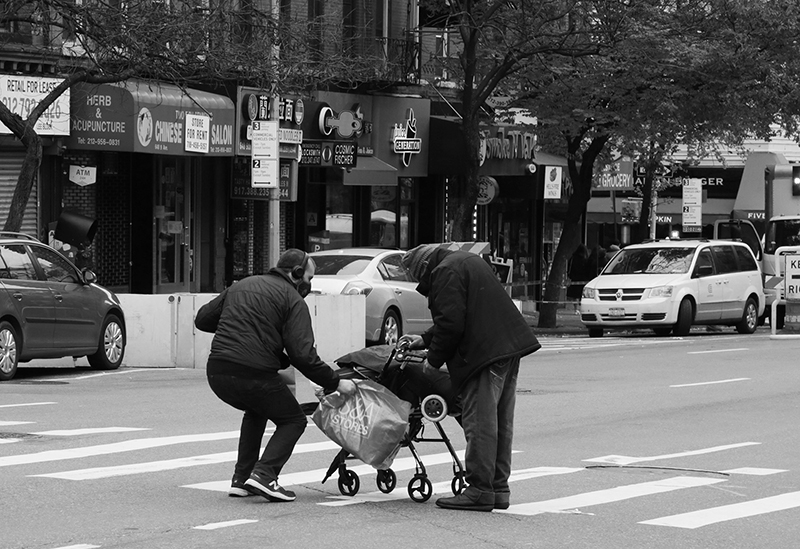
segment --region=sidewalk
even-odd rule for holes
[[[556,328],[538,328],[538,319],[539,315],[538,311],[532,312],[526,312],[522,314],[536,334],[556,336],[577,335],[588,335],[587,329],[580,320],[580,316],[574,311],[570,309],[558,309],[557,313]]]

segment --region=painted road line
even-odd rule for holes
[[[317,505],[336,507],[357,504],[372,502],[394,501],[408,498],[407,490],[400,490],[396,489],[388,494],[377,491],[362,495],[348,496],[330,496],[328,498],[336,501],[321,502]],[[581,471],[585,471],[585,468],[545,467],[537,467],[516,471],[512,471],[509,481],[510,483],[540,477],[555,475],[566,474]],[[451,493],[452,485],[452,481],[445,481],[432,484],[432,494],[436,494]]]
[[[669,388],[675,388],[690,387],[717,384],[736,382],[745,381],[750,380],[750,378],[734,378],[730,379],[722,380],[686,384],[670,385]]]
[[[97,545],[83,544],[78,544],[76,545],[64,546],[53,549],[97,549],[101,547],[102,546]]]
[[[32,424],[36,422],[26,421],[0,421],[0,427],[13,426],[15,425]]]
[[[171,436],[156,438],[145,438],[107,444],[59,450],[46,451],[37,453],[0,457],[0,467],[74,459],[167,446],[179,444],[234,439],[239,439],[239,430],[225,432]]]
[[[748,351],[750,348],[734,348],[730,349],[726,349],[710,350],[699,351],[687,352],[687,354],[707,354],[716,353],[729,352],[744,351]]]
[[[236,526],[244,524],[258,523],[258,520],[250,519],[240,519],[238,520],[234,520],[223,522],[214,523],[210,523],[205,525],[193,527],[194,529],[203,530],[214,530],[227,527]]]
[[[24,403],[12,404],[0,405],[0,408],[8,408],[15,407],[32,406],[47,405],[58,404],[55,402],[32,402],[30,403]]]
[[[0,444],[7,444],[19,442],[22,439],[14,438],[9,438],[7,439],[0,439]]]
[[[284,474],[279,477],[279,484],[284,487],[304,484],[321,483],[328,469],[327,468]],[[215,481],[186,485],[182,487],[222,492],[227,492],[230,487],[230,480]],[[452,456],[447,452],[420,456],[421,460],[427,467],[451,462]],[[396,472],[415,469],[417,464],[412,457],[394,459],[391,469]],[[348,470],[352,470],[361,477],[365,477],[376,474],[376,469],[366,464],[352,466],[347,466]],[[335,473],[327,482],[336,483],[338,477]],[[464,450],[455,452],[463,460]]]
[[[130,432],[152,430],[148,428],[114,427],[106,427],[102,428],[88,428],[65,430],[55,430],[36,432],[31,434],[46,436],[77,436],[90,434],[113,433]]]
[[[105,467],[90,468],[52,473],[27,475],[31,477],[57,478],[67,480],[89,480],[156,472],[196,466],[208,465],[236,461],[237,451],[226,452],[166,460]],[[298,454],[336,449],[340,447],[331,441],[303,444],[297,445],[292,454]]]
[[[627,465],[642,462],[653,461],[699,455],[762,444],[758,442],[746,442],[733,444],[677,453],[646,457],[634,457],[618,455],[611,455],[588,459],[581,461],[613,464],[620,465]]]
[[[657,525],[688,529],[695,529],[712,524],[770,513],[800,507],[800,491],[760,499],[680,514],[640,522],[640,524]]]
[[[622,486],[565,497],[537,502],[512,505],[506,510],[495,510],[495,512],[529,516],[537,514],[566,512],[580,508],[616,502],[639,497],[652,495],[684,489],[711,485],[727,481],[724,479],[680,476],[661,480]]]
[[[775,474],[789,471],[787,470],[775,469],[764,468],[743,467],[741,468],[731,469],[720,472],[730,474],[736,474],[758,476],[763,476]]]

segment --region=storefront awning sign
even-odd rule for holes
[[[544,199],[561,199],[562,177],[562,168],[558,166],[548,166],[545,168],[544,179]]]
[[[234,151],[234,127],[235,111],[233,103],[228,97],[193,89],[182,89],[172,85],[131,80],[126,82],[100,85],[80,84],[74,86],[71,101],[70,135],[63,142],[69,149],[135,152],[168,155],[204,154],[210,156],[232,156]],[[203,136],[204,123],[199,127],[200,135],[195,135],[194,143],[186,143],[188,116],[208,118],[208,128]],[[207,152],[200,152],[205,146],[206,137],[208,142]]]
[[[18,115],[24,120],[46,95],[62,82],[62,78],[39,77],[15,75],[0,75],[0,99],[11,112]],[[36,133],[42,136],[65,136],[70,134],[70,89],[63,92],[38,120],[34,127]],[[0,134],[12,134],[11,130],[0,122]]]
[[[80,186],[85,186],[96,183],[97,168],[84,166],[70,165],[69,168],[69,174],[68,176],[70,181]]]

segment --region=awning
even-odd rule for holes
[[[359,156],[357,160],[356,166],[343,174],[343,182],[345,185],[360,186],[396,186],[398,181],[397,174],[398,170],[393,166],[373,156]]]
[[[558,166],[567,167],[568,163],[567,158],[540,151],[536,151],[532,162],[540,166]]]
[[[170,155],[183,155],[232,156],[234,149],[233,136],[235,117],[235,106],[228,97],[194,89],[184,89],[168,84],[130,80],[125,82],[99,85],[79,84],[72,89],[71,100],[70,136],[64,140],[68,149],[137,152]],[[198,115],[206,123],[192,129],[196,137],[192,141],[194,148],[185,143],[187,115]],[[206,148],[208,152],[196,152],[198,143]]]

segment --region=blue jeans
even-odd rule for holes
[[[283,467],[290,457],[307,424],[307,419],[295,397],[284,381],[277,375],[267,379],[253,379],[216,374],[208,376],[209,385],[214,393],[224,402],[244,412],[240,432],[237,463],[235,467],[234,478],[244,483],[253,471],[268,482],[277,479]],[[260,447],[268,419],[273,422],[276,428],[259,460]]]
[[[463,410],[462,415],[462,423],[467,444],[465,457],[466,467],[466,480],[470,494],[492,503],[491,494],[499,492],[509,492],[508,478],[511,472],[511,461],[515,399],[520,357],[516,356],[492,364],[467,381],[461,392]]]

